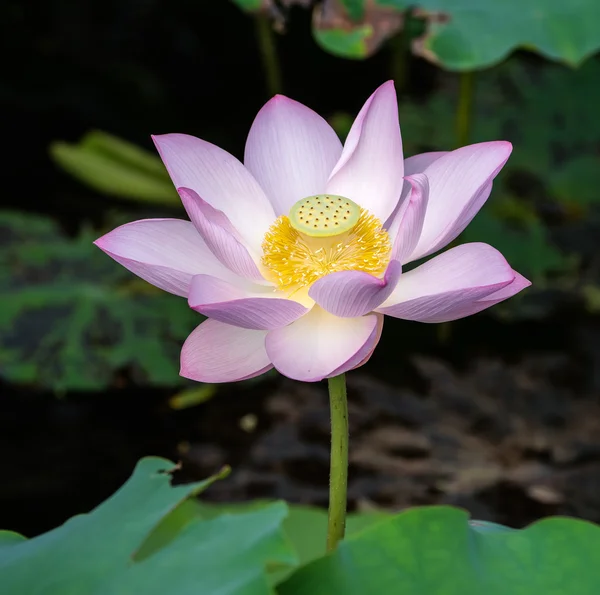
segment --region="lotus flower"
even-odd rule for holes
[[[512,144],[502,141],[475,144],[449,152],[425,153],[403,160],[396,94],[391,81],[378,88],[364,105],[353,124],[344,146],[328,123],[308,107],[280,95],[273,98],[259,111],[248,134],[243,164],[227,152],[203,140],[183,134],[165,134],[153,138],[190,219],[146,219],[123,225],[97,240],[96,244],[116,261],[155,286],[188,299],[190,307],[208,317],[190,334],[181,351],[181,375],[198,381],[223,382],[252,378],[274,367],[283,375],[303,381],[320,381],[366,363],[381,337],[384,315],[428,323],[450,321],[476,313],[516,294],[531,283],[514,271],[498,251],[485,243],[463,244],[443,252],[410,271],[403,266],[442,249],[463,231],[490,195],[493,180],[510,156]]]

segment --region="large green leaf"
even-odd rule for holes
[[[420,0],[413,2],[406,0],[326,0],[314,10],[313,29],[316,40],[329,52],[346,58],[365,58],[377,51],[383,42],[405,25],[401,14],[409,8],[426,21],[426,29],[423,36],[415,40],[413,51],[446,68],[453,70],[471,70],[489,66],[500,61],[518,47],[536,51],[548,58],[576,66],[600,48],[600,5],[594,0],[576,0],[567,3],[562,0],[535,0],[525,3],[514,0],[499,2],[482,2],[478,0]]]
[[[546,519],[519,531],[488,524],[468,523],[467,512],[449,507],[413,508],[388,520],[384,520],[344,541],[333,554],[315,561],[299,570],[279,588],[280,595],[329,595],[336,593],[363,595],[367,593],[396,593],[404,595],[532,595],[538,593],[562,595],[591,595],[598,592],[600,577],[598,554],[600,550],[600,528],[584,521],[562,518]]]
[[[99,595],[128,595],[132,593],[141,593],[162,595],[166,592],[176,595],[267,595],[274,592],[266,572],[266,567],[280,567],[295,565],[297,561],[292,549],[281,528],[281,524],[287,513],[285,504],[281,502],[263,506],[253,511],[238,515],[225,514],[211,520],[190,522],[171,543],[149,558],[123,571],[95,592]]]
[[[283,529],[294,549],[300,564],[304,565],[326,554],[327,513],[324,509],[300,505],[289,505],[289,512],[283,523]],[[211,519],[225,513],[233,513],[238,514],[253,510],[258,506],[263,506],[269,502],[256,501],[249,503],[219,504],[201,502],[196,505],[196,514],[206,519]],[[346,536],[350,536],[379,521],[389,517],[389,513],[383,512],[370,512],[366,513],[350,513],[347,518],[346,531]],[[275,569],[271,574],[273,582],[278,583],[290,575],[293,569]]]
[[[121,139],[100,131],[90,131],[78,144],[71,144],[61,141],[54,142],[50,148],[50,154],[57,164],[82,182],[101,192],[119,197],[137,201],[158,203],[175,206],[180,206],[179,198],[160,159],[155,155]]]
[[[139,279],[109,258],[91,243],[99,234],[86,231],[74,239],[65,236],[54,222],[42,217],[2,211],[0,218],[0,345],[1,375],[13,382],[30,383],[53,389],[97,389],[111,384],[117,371],[128,370],[136,382],[143,384],[174,385],[181,382],[178,372],[179,351],[184,340],[202,318],[189,309],[185,300],[157,290]]]
[[[266,571],[266,567],[292,565],[297,561],[281,527],[288,510],[284,503],[265,504],[245,513],[221,515],[206,521],[197,515],[190,497],[198,494],[223,474],[200,483],[170,486],[170,472],[176,468],[167,460],[156,458],[147,458],[140,461],[133,475],[123,487],[91,513],[74,517],[62,526],[37,538],[26,540],[9,532],[0,532],[0,584],[5,595],[79,595],[85,593],[100,595],[133,593],[187,595],[267,595],[273,592]]]
[[[538,52],[547,58],[575,66],[600,49],[600,5],[594,0],[530,0],[526,2],[515,0],[483,3],[479,0],[420,0],[415,4],[428,15],[428,29],[423,38],[416,45],[417,52],[447,69],[456,70],[471,70],[489,66],[502,60],[512,51],[521,47]]]
[[[158,458],[145,458],[140,461],[130,479],[110,498],[90,513],[74,517],[57,529],[30,540],[14,538],[14,533],[0,531],[0,583],[4,592],[10,595],[36,593],[63,595],[89,593],[115,572],[127,569],[135,552],[165,516],[171,513],[189,497],[200,493],[214,481],[216,477],[202,482],[174,487],[170,485],[170,474],[175,466],[169,461]]]

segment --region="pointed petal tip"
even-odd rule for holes
[[[516,271],[512,270],[515,276],[513,282],[514,285],[519,287],[518,292],[529,287],[532,286],[532,281],[531,281]]]
[[[507,158],[512,153],[513,147],[512,143],[509,141],[503,140],[501,141],[496,141],[497,145],[506,153]]]
[[[259,111],[259,113],[264,110],[268,111],[275,108],[282,107],[289,105],[295,105],[301,102],[299,102],[284,95],[280,94],[276,94],[267,101],[262,107]]]
[[[510,141],[502,140],[497,141],[489,141],[480,143],[480,145],[489,147],[494,148],[505,155],[507,159],[511,153],[513,149],[513,145]]]
[[[388,80],[380,85],[373,93],[372,96],[375,96],[383,94],[388,96],[392,99],[397,103],[397,97],[394,80]]]

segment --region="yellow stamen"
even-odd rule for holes
[[[279,288],[293,293],[310,285],[320,278],[330,273],[347,270],[363,271],[379,277],[383,274],[389,261],[391,250],[391,242],[387,233],[378,219],[356,205],[359,210],[356,224],[334,235],[309,235],[295,228],[298,222],[293,225],[288,216],[280,216],[267,231],[262,246],[263,251],[262,262],[268,276]],[[297,219],[300,204],[305,204],[306,198],[293,206],[290,215]]]

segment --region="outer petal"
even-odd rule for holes
[[[384,302],[393,291],[400,277],[402,268],[400,262],[393,260],[388,266],[385,276],[381,279],[362,271],[343,271],[332,273],[316,281],[309,290],[309,296],[326,311],[336,316],[343,317],[353,317],[362,316],[372,311]]]
[[[290,325],[269,332],[266,341],[266,349],[272,363],[282,374],[293,379],[310,382],[322,380],[343,367],[348,362],[356,366],[374,348],[373,342],[377,335],[378,322],[375,314],[353,318],[342,318],[331,315],[317,305],[310,312]]]
[[[512,150],[512,145],[504,140],[470,145],[451,152],[433,161],[424,171],[429,180],[430,187],[429,202],[421,236],[415,249],[410,257],[411,261],[433,253],[450,242],[462,232],[487,199],[491,191],[491,183],[506,162]]]
[[[126,268],[150,283],[166,291],[181,296],[187,296],[191,280],[195,274],[204,273],[226,279],[234,277],[232,273],[218,261],[202,239],[191,222],[175,219],[145,219],[123,225],[106,234],[93,243]]]
[[[515,282],[516,274],[497,250],[486,244],[472,243],[458,246],[443,253],[415,269],[403,274],[395,290],[377,311],[399,318],[424,322],[441,322],[453,320],[475,313],[488,306],[480,306],[486,300],[493,300],[493,295]],[[500,293],[500,300],[510,296],[510,292]],[[523,288],[522,282],[517,280],[518,291]]]
[[[354,356],[337,369],[331,373],[328,377],[333,377],[359,367],[367,363],[371,357],[381,337],[385,316],[377,313],[377,322],[376,327],[362,349],[357,352]]]
[[[388,232],[393,243],[391,258],[404,264],[412,253],[421,235],[429,197],[429,183],[426,174],[416,174],[405,178],[410,186],[410,193],[400,205],[388,226]]]
[[[422,173],[434,162],[441,157],[449,153],[449,151],[437,151],[433,152],[428,152],[415,155],[404,160],[404,176],[410,176],[416,173]]]
[[[477,312],[487,308],[488,308],[515,295],[527,287],[531,286],[531,282],[516,271],[513,272],[515,276],[512,282],[501,289],[477,301],[478,307]]]
[[[242,282],[232,283],[206,275],[198,275],[193,278],[189,295],[188,301],[191,308],[207,316],[228,324],[244,328],[262,330],[278,328],[289,324],[308,312],[307,308],[295,301],[287,299],[282,292],[276,292],[272,289]]]
[[[402,144],[398,119],[398,105],[393,83],[390,81],[379,87],[369,99],[357,117],[348,136],[341,158],[335,167],[327,184],[327,192],[348,197],[375,215],[383,222],[391,214],[399,200],[403,185],[403,165]]]
[[[185,134],[167,134],[152,137],[176,188],[183,187],[192,189],[205,201],[226,215],[251,249],[259,253],[264,234],[275,218],[273,210],[266,196],[254,178],[236,158],[213,144]]]
[[[232,271],[243,277],[257,281],[265,281],[255,262],[244,245],[242,240],[223,212],[216,209],[200,198],[197,193],[190,189],[180,187],[178,190],[187,213],[206,243],[217,258]]]
[[[337,135],[324,119],[306,106],[278,94],[260,110],[253,123],[247,139],[244,160],[246,166],[259,182],[271,201],[277,215],[287,214],[294,203],[305,197],[323,193],[330,173],[341,153],[342,147]]]
[[[180,376],[197,381],[211,383],[230,382],[239,381],[257,376],[272,368],[265,350],[265,339],[266,331],[250,330],[228,325],[212,319],[207,319],[196,328],[189,336],[182,347]]]

